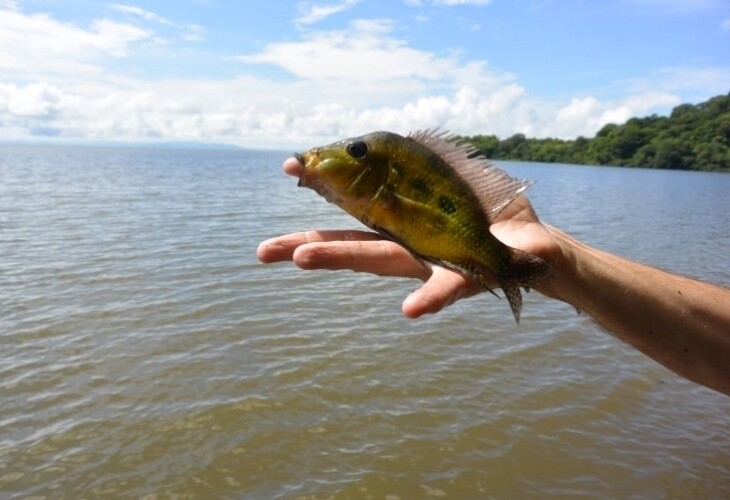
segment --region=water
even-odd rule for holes
[[[401,317],[400,302],[417,283],[342,272],[300,272],[290,264],[263,266],[254,259],[257,242],[275,234],[316,227],[351,227],[356,223],[279,172],[285,153],[190,151],[2,146],[0,158],[0,496],[10,498],[142,497],[147,498],[449,498],[636,497],[723,498],[730,494],[730,398],[685,381],[606,334],[568,306],[531,293],[526,298],[521,325],[515,325],[506,302],[487,295],[460,302],[438,315],[411,322]],[[542,218],[595,246],[682,273],[730,285],[727,251],[730,246],[729,175],[505,163],[511,174],[538,180],[530,195]]]

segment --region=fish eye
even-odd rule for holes
[[[347,152],[351,156],[356,159],[364,159],[368,152],[368,148],[367,144],[363,141],[354,141],[356,142],[349,143],[346,148]]]

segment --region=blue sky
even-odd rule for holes
[[[268,1],[192,0],[105,3],[80,0],[0,0],[0,140],[89,141],[204,141],[265,148],[302,148],[382,128],[403,133],[419,128],[442,127],[461,134],[495,134],[503,138],[519,132],[529,136],[570,138],[592,135],[608,122],[620,123],[633,116],[668,113],[675,104],[700,101],[730,91],[730,3],[726,0],[363,0]]]

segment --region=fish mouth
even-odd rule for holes
[[[300,162],[301,168],[299,175],[298,186],[301,187],[306,187],[305,177],[308,172],[307,167],[308,162],[309,164],[308,158],[310,155],[309,151],[306,153],[294,153],[294,157]]]
[[[323,197],[331,203],[338,203],[340,198],[327,182],[320,174],[320,169],[328,163],[331,159],[321,157],[318,150],[314,149],[294,157],[302,163],[302,169],[298,183],[298,187],[305,187],[313,190]]]
[[[322,160],[316,150],[311,150],[304,153],[295,153],[294,157],[299,161],[302,166],[301,172],[299,178],[298,186],[303,187],[312,187],[311,185],[312,181],[316,181],[316,167],[322,163]]]

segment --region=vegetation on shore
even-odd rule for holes
[[[632,118],[622,125],[607,124],[592,138],[579,137],[573,140],[527,138],[522,134],[516,134],[509,138],[502,140],[493,135],[479,135],[467,138],[472,144],[481,149],[488,158],[510,160],[655,168],[730,172],[730,94],[714,97],[700,104],[683,104],[674,108],[670,116],[659,116],[655,114],[644,118]]]

